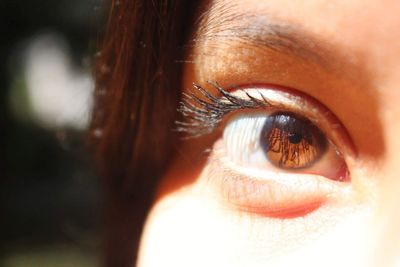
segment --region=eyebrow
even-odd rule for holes
[[[241,13],[233,8],[224,6],[225,7],[216,7],[213,12],[208,11],[201,16],[198,25],[198,29],[193,40],[194,45],[197,46],[207,41],[215,41],[219,42],[234,41],[250,47],[266,49],[292,56],[300,57],[303,60],[317,64],[325,68],[337,68],[340,58],[344,58],[337,49],[333,50],[332,46],[321,40],[317,39],[298,25],[292,24],[272,17],[267,14],[251,14]],[[343,64],[339,66],[343,69]]]

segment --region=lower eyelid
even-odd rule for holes
[[[211,160],[211,169],[218,170],[216,174],[212,175],[212,179],[217,182],[217,192],[227,204],[240,211],[254,213],[262,216],[278,218],[286,218],[303,216],[331,200],[337,195],[344,196],[349,186],[336,182],[327,180],[317,175],[305,174],[297,174],[268,172],[258,173],[248,169],[241,170],[225,161],[222,155],[218,155],[218,148],[215,148]]]

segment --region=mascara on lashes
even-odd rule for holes
[[[258,99],[245,92],[248,99],[244,99],[236,96],[228,92],[224,89],[216,82],[208,81],[208,83],[216,89],[221,96],[222,97],[217,97],[199,85],[193,83],[194,92],[187,93],[183,93],[183,98],[178,109],[178,110],[187,121],[176,121],[177,127],[176,131],[188,134],[191,137],[199,137],[213,132],[223,120],[226,115],[236,110],[251,109],[256,109],[270,107],[274,107],[260,92],[261,99]]]

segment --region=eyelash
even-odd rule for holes
[[[221,97],[217,97],[215,96],[199,85],[193,84],[194,91],[189,93],[183,93],[183,97],[178,110],[187,121],[176,121],[177,129],[178,132],[186,133],[188,136],[193,138],[212,133],[229,113],[239,110],[251,109],[270,108],[274,106],[260,93],[261,98],[262,100],[255,98],[248,93],[244,92],[249,99],[243,99],[231,94],[214,81],[208,81],[208,83],[217,90]],[[196,92],[200,93],[200,97],[197,93]]]

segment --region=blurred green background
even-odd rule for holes
[[[0,89],[0,130],[1,134],[0,173],[0,267],[26,267],[97,266],[99,262],[99,241],[98,234],[101,229],[99,210],[101,205],[98,182],[84,144],[85,132],[90,114],[93,81],[91,75],[91,66],[95,56],[98,32],[103,23],[104,11],[100,0],[0,0]]]

